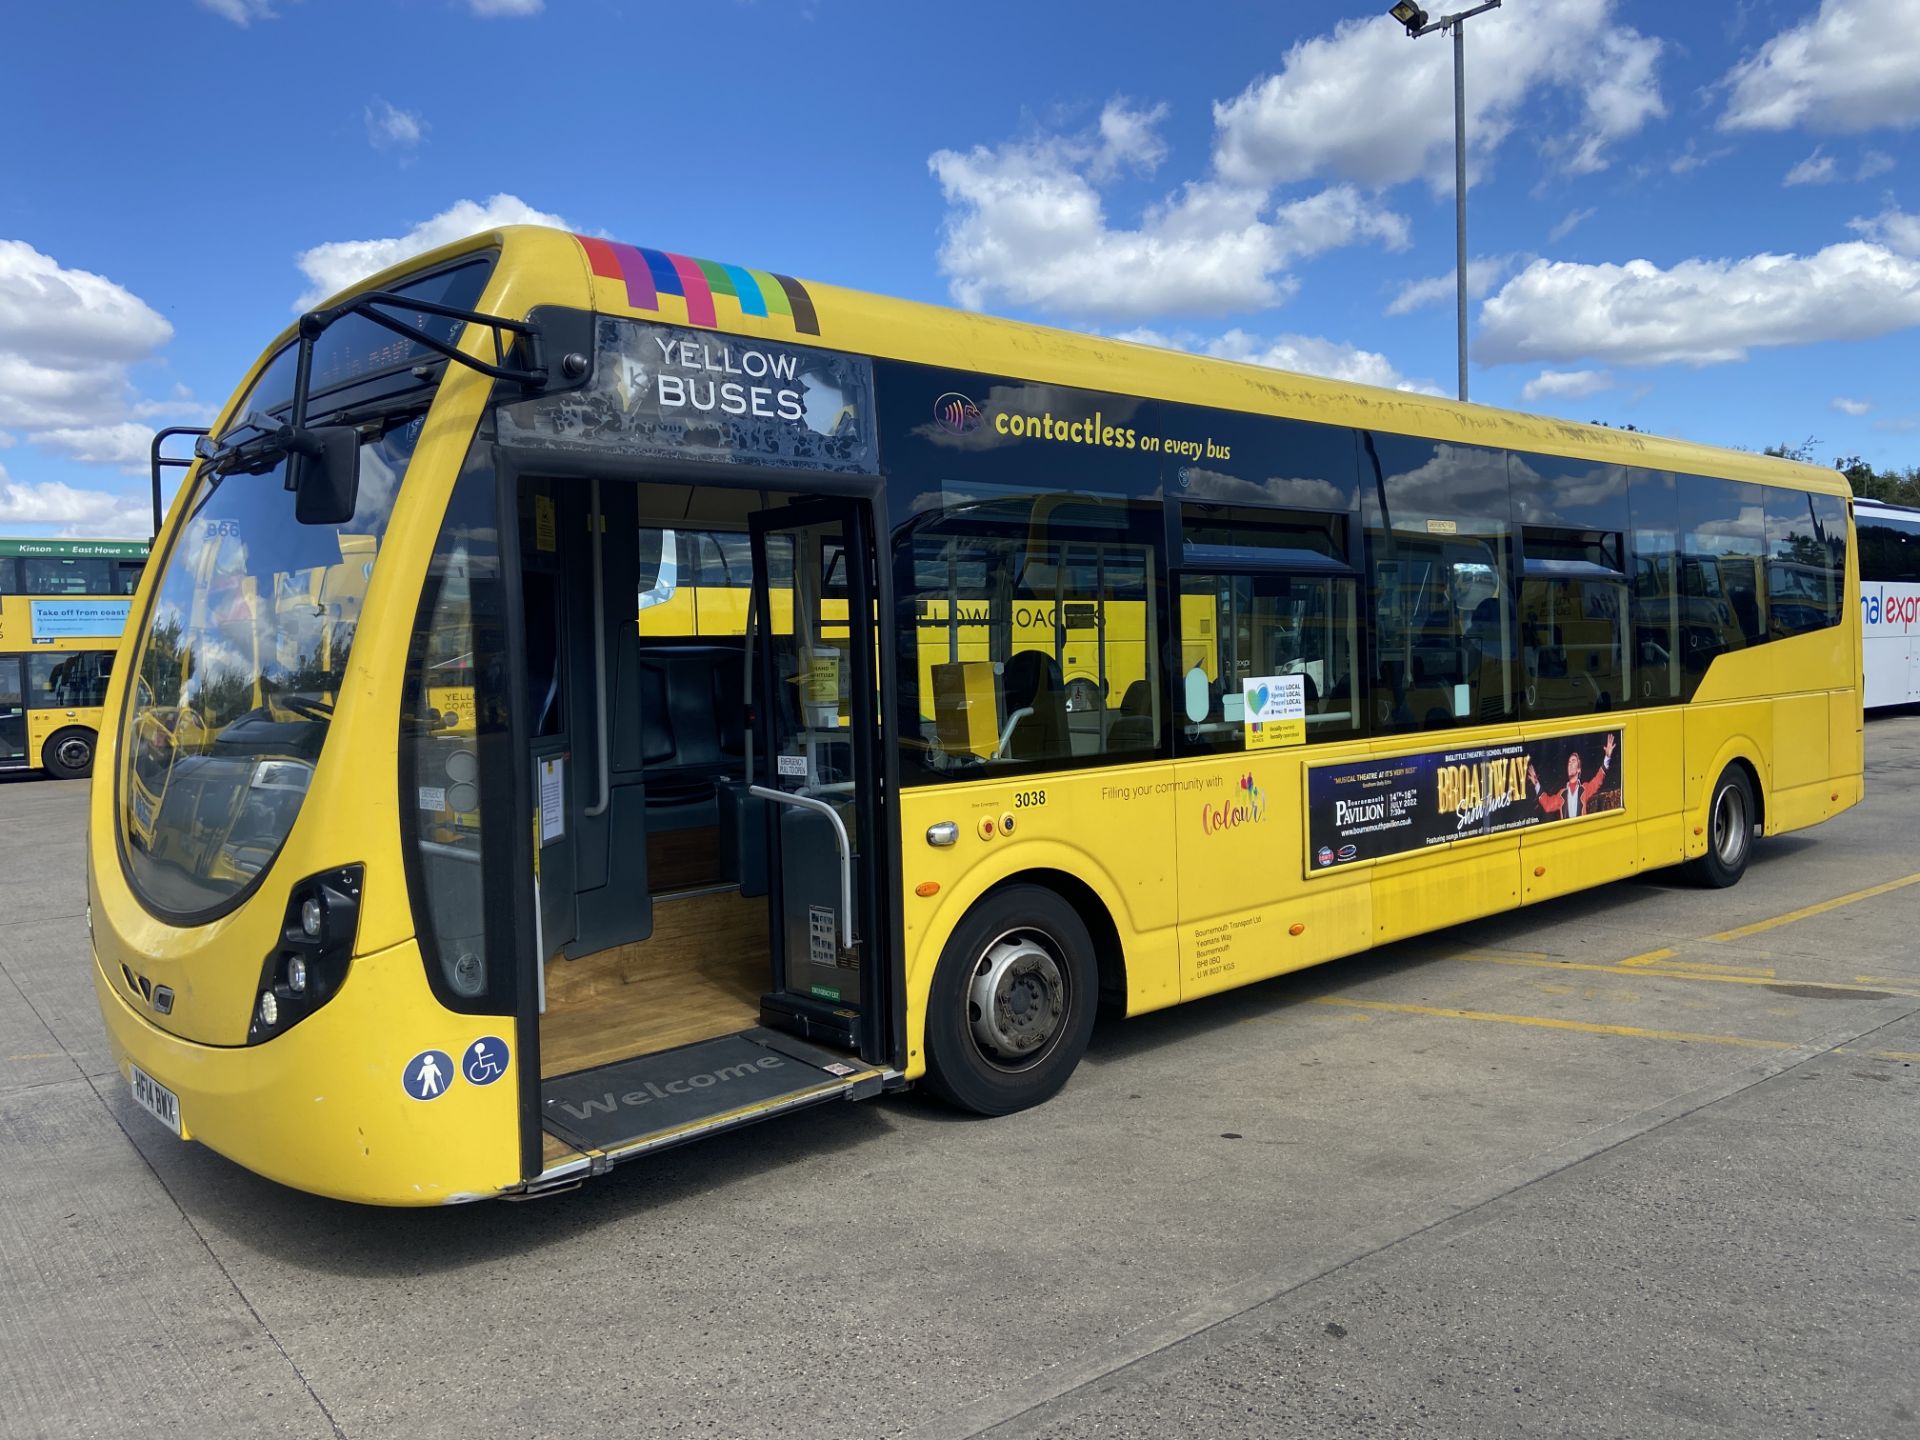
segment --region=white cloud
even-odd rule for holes
[[[60,526],[62,535],[146,535],[151,525],[150,500],[137,495],[74,487],[56,481],[35,483],[11,480],[5,468],[0,466],[0,525],[41,524]]]
[[[1806,256],[1762,254],[1739,260],[1690,259],[1663,269],[1646,260],[1599,266],[1536,260],[1484,304],[1474,353],[1485,363],[1560,361],[1588,358],[1619,364],[1708,364],[1743,359],[1750,348],[1872,337],[1920,324],[1920,262],[1877,243],[1850,240]]]
[[[1167,118],[1168,106],[1162,103],[1149,110],[1136,109],[1123,99],[1116,98],[1104,106],[1098,121],[1099,146],[1089,167],[1089,174],[1095,181],[1104,181],[1126,169],[1146,174],[1152,173],[1167,154],[1167,146],[1156,128]]]
[[[1866,180],[1887,172],[1895,168],[1896,162],[1892,156],[1882,151],[1870,150],[1863,154],[1856,174],[1856,180]]]
[[[1920,258],[1920,216],[1889,209],[1874,217],[1852,219],[1849,223],[1849,228],[1906,257]]]
[[[1546,398],[1579,398],[1603,392],[1614,387],[1612,373],[1602,370],[1555,371],[1547,369],[1521,387],[1522,398],[1530,402]]]
[[[414,150],[422,143],[427,126],[420,114],[400,109],[384,99],[378,98],[365,107],[364,117],[369,141],[376,149]]]
[[[1143,318],[1169,313],[1212,314],[1280,304],[1296,286],[1282,271],[1294,259],[1370,239],[1398,249],[1408,243],[1407,221],[1344,185],[1274,207],[1265,188],[1229,184],[1213,179],[1189,182],[1145,212],[1137,228],[1111,227],[1097,181],[1124,168],[1151,169],[1165,153],[1156,129],[1166,108],[1138,109],[1119,99],[1105,107],[1096,130],[1076,135],[1044,136],[966,151],[941,150],[928,159],[950,207],[939,259],[957,303],[978,309],[996,301],[1082,317]]]
[[[1597,214],[1597,209],[1593,207],[1572,210],[1553,227],[1548,236],[1550,243],[1557,243],[1565,238],[1575,229]]]
[[[143,473],[149,466],[154,427],[130,421],[80,427],[60,427],[31,433],[27,439],[36,446],[86,463],[115,464]]]
[[[397,237],[327,242],[297,254],[295,262],[308,279],[311,286],[295,301],[294,309],[306,309],[333,294],[380,271],[433,248],[498,226],[523,223],[573,228],[559,216],[539,211],[512,194],[496,194],[483,203],[463,199]]]
[[[1171,335],[1145,328],[1119,332],[1118,339],[1348,382],[1434,395],[1444,393],[1429,382],[1408,379],[1382,354],[1326,338],[1292,334],[1261,338],[1236,327],[1211,338],[1186,333]]]
[[[468,6],[473,14],[483,17],[516,17],[537,15],[544,10],[544,0],[467,0]]]
[[[1834,397],[1830,403],[1833,409],[1849,416],[1857,418],[1866,415],[1873,408],[1869,402],[1845,397]]]
[[[1402,315],[1431,304],[1454,301],[1457,294],[1457,271],[1451,270],[1445,274],[1405,283],[1384,312],[1390,316]],[[1470,258],[1467,268],[1467,289],[1470,300],[1483,297],[1516,266],[1520,257],[1507,255]]]
[[[1704,151],[1699,150],[1694,139],[1688,138],[1682,151],[1670,161],[1668,167],[1671,173],[1678,176],[1688,174],[1726,157],[1732,153],[1731,147],[1722,147]]]
[[[1801,127],[1821,132],[1854,133],[1882,127],[1905,128],[1920,124],[1920,87],[1913,78],[1920,69],[1920,26],[1916,26],[1912,0],[1822,0],[1815,16],[1773,37],[1758,52],[1732,69],[1723,82],[1732,92],[1718,124],[1722,130],[1781,131]]]
[[[244,28],[254,20],[276,18],[269,0],[199,0],[199,4],[205,9]]]
[[[133,399],[128,367],[151,358],[173,336],[171,324],[129,290],[99,274],[65,267],[21,240],[0,240],[0,424],[36,429],[109,423],[124,418]]]
[[[1837,161],[1817,148],[1813,153],[1790,169],[1784,178],[1783,185],[1790,186],[1830,183],[1837,178]]]
[[[1303,180],[1325,173],[1379,188],[1424,176],[1436,190],[1451,189],[1453,164],[1452,46],[1438,36],[1410,44],[1397,21],[1379,16],[1342,21],[1330,35],[1299,42],[1288,51],[1279,73],[1257,80],[1235,99],[1214,105],[1217,169],[1226,179],[1255,186]],[[1607,147],[1665,113],[1655,72],[1663,43],[1619,22],[1613,0],[1536,0],[1471,20],[1466,27],[1469,168],[1492,154],[1514,131],[1521,106],[1542,92],[1553,92],[1578,112],[1545,147],[1568,173],[1585,173],[1605,168]]]

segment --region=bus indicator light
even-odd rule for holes
[[[1303,934],[1306,927],[1304,922],[1294,922],[1289,928],[1289,935],[1297,937]]]
[[[277,999],[272,990],[266,990],[261,993],[258,1010],[260,1022],[265,1027],[272,1027],[276,1025],[279,1017],[279,1008]]]
[[[937,894],[941,887],[939,881],[924,881],[917,885],[914,893],[921,898],[930,898]]]

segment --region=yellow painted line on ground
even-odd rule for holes
[[[1920,1052],[1909,1052],[1874,1050],[1863,1050],[1854,1046],[1840,1046],[1837,1053],[1856,1054],[1883,1060],[1910,1063],[1920,1063]]]
[[[1363,1000],[1334,996],[1309,997],[1312,1003],[1368,1010],[1443,1018],[1499,1023],[1599,1035],[1721,1045],[1745,1048],[1791,1049],[1802,1042],[1789,1040],[1773,1040],[1600,1024],[1554,1018]]]
[[[1648,967],[1632,968],[1625,962],[1614,964],[1531,959],[1494,953],[1470,952],[1446,957],[1456,960],[1558,970],[1618,974],[1651,979],[1667,979],[1752,985],[1798,984],[1840,991],[1870,991],[1876,994],[1886,993],[1888,986],[1808,979],[1781,980],[1770,970],[1757,974],[1706,972],[1689,969],[1655,968]],[[1891,993],[1920,998],[1920,989],[1907,982],[1906,988],[1894,988]]]
[[[1638,967],[1650,965],[1672,958],[1677,952],[1671,948],[1662,948],[1631,957],[1620,962],[1622,967]]]
[[[1776,976],[1774,967],[1715,963],[1674,958],[1660,962],[1658,968],[1662,970],[1679,971],[1697,971],[1713,974],[1735,974],[1770,979]]]
[[[1920,871],[1904,877],[1791,911],[1781,915],[1711,935],[1705,938],[1714,943],[1727,943],[1741,939],[1920,883]]]
[[[1855,983],[1868,986],[1899,986],[1920,983],[1920,976],[1882,977],[1866,975],[1855,976]]]

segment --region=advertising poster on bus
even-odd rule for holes
[[[1613,729],[1309,768],[1309,870],[1318,870],[1410,852],[1449,842],[1625,810],[1621,730]]]

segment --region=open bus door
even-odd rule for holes
[[[757,754],[751,760],[751,793],[772,808],[769,820],[775,987],[762,1004],[766,1023],[857,1052],[873,1063],[885,1061],[889,994],[885,964],[889,952],[883,900],[889,847],[882,804],[875,601],[875,561],[868,501],[818,500],[760,512],[750,518],[755,584]],[[790,577],[790,591],[775,600],[775,577]]]
[[[558,478],[534,480],[517,567],[521,600],[514,683],[523,703],[521,773],[528,775],[526,922],[537,968],[523,1000],[524,1031],[539,1036],[537,1152],[522,1154],[533,1189],[545,1189],[627,1158],[835,1098],[863,1098],[882,1089],[891,1058],[892,988],[881,970],[891,953],[881,881],[889,848],[881,803],[873,534],[868,503],[818,502],[749,514],[754,624],[749,633],[641,635],[632,620],[640,570],[635,536],[641,520],[632,491]]]

